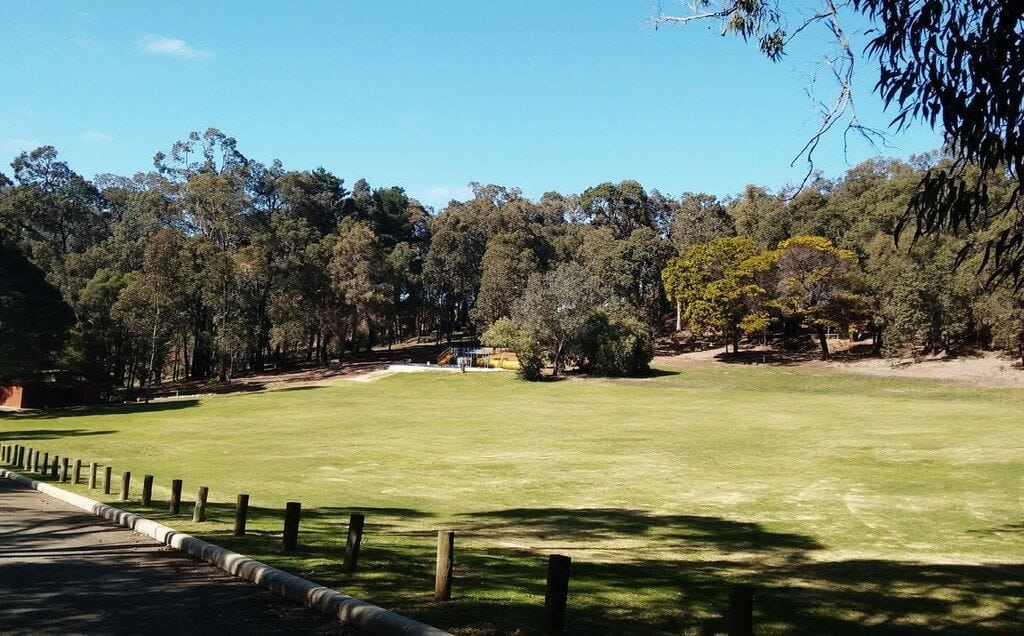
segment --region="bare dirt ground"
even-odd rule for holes
[[[763,346],[741,346],[739,353],[726,353],[723,347],[680,353],[673,343],[660,343],[653,365],[672,366],[683,364],[760,364],[782,366],[801,366],[885,377],[917,379],[931,379],[987,388],[1024,388],[1024,370],[1018,360],[1007,357],[999,352],[985,351],[963,356],[927,356],[916,359],[884,359],[870,354],[869,342],[829,341],[833,358],[825,363],[817,359],[818,351],[812,348],[802,351],[783,351]]]
[[[890,360],[875,358],[867,358],[858,360],[818,363],[842,371],[890,377],[933,379],[991,388],[1024,388],[1024,370],[1019,363],[996,352],[982,352],[975,355],[954,357],[942,356],[923,358],[916,362],[912,360]]]

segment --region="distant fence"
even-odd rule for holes
[[[0,462],[9,467],[35,475],[36,479],[77,485],[81,483],[84,460],[76,458],[73,464],[67,455],[52,454],[19,444],[1,444],[0,449]],[[568,555],[550,554],[548,559],[542,630],[547,635],[562,635],[566,630],[572,560]],[[453,599],[453,571],[456,533],[451,530],[439,530],[437,536],[436,563],[433,600],[439,604]],[[750,636],[753,631],[754,590],[747,586],[733,586],[729,591],[729,603],[725,615],[729,636]],[[349,518],[343,557],[343,569],[348,572],[356,572],[365,524],[365,515],[353,512]],[[297,549],[301,518],[301,502],[287,502],[283,513],[281,552],[291,552]],[[249,508],[249,494],[237,494],[234,516],[234,536],[246,536]],[[205,486],[199,486],[192,512],[193,522],[205,523],[209,489]],[[168,508],[170,514],[179,515],[181,511],[183,480],[173,478]],[[154,476],[145,474],[139,500],[142,507],[151,507]],[[131,471],[122,471],[117,492],[121,501],[130,501]],[[111,465],[103,465],[103,495],[112,495],[115,476]],[[90,490],[100,488],[97,477],[100,463],[90,461],[87,484]]]

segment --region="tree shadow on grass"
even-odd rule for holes
[[[698,544],[717,549],[733,550],[816,550],[824,547],[814,539],[805,535],[772,532],[755,523],[727,520],[719,517],[688,515],[660,515],[641,510],[618,508],[557,509],[543,508],[518,508],[463,515],[468,531],[475,534],[490,534],[497,531],[515,529],[518,536],[545,540],[570,541],[603,540],[620,538],[647,539],[655,538],[660,542]]]
[[[12,420],[53,419],[97,415],[110,416],[181,410],[198,405],[199,399],[182,399],[146,403],[107,405],[40,410],[10,412],[0,413],[0,419],[6,417]]]
[[[5,443],[23,441],[32,441],[58,439],[74,437],[102,435],[112,434],[118,432],[114,430],[65,429],[64,429],[32,429],[28,430],[7,430],[0,432],[0,439]]]
[[[678,376],[683,374],[682,370],[674,369],[656,368],[652,367],[646,374],[639,377],[644,378],[658,378],[663,377]]]
[[[1024,566],[926,564],[864,559],[824,561],[823,546],[811,536],[766,530],[760,524],[699,515],[657,515],[641,510],[617,508],[588,509],[542,508],[499,510],[444,519],[416,509],[323,507],[303,509],[298,550],[284,554],[281,544],[282,508],[250,507],[250,533],[242,538],[232,536],[233,504],[210,504],[211,524],[194,534],[347,593],[445,629],[474,634],[536,634],[542,618],[547,554],[560,551],[573,557],[567,632],[574,634],[717,633],[727,628],[722,617],[731,585],[754,585],[757,631],[812,634],[873,633],[915,634],[935,630],[974,633],[1012,633],[1024,626]],[[456,530],[454,600],[446,603],[432,603],[436,527]],[[351,573],[344,568],[344,546],[349,513],[359,511],[367,517],[358,571]],[[173,526],[177,524],[160,501],[150,509],[127,506]],[[641,547],[603,549],[601,545],[622,540],[640,541]],[[187,503],[181,510],[187,519],[193,509]]]

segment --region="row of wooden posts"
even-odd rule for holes
[[[52,464],[49,453],[19,445],[0,445],[0,460],[7,465],[45,476],[59,482],[81,483],[83,461],[54,454]],[[548,560],[544,623],[544,634],[560,634],[564,633],[571,565],[571,557],[551,553]],[[438,533],[436,559],[434,601],[439,602],[451,601],[455,532],[441,529]],[[734,636],[749,636],[753,630],[753,590],[746,586],[733,586],[729,598],[729,635]],[[356,570],[365,521],[365,515],[354,513],[350,516],[344,556],[344,569],[350,573]],[[293,551],[297,548],[301,508],[300,502],[287,502],[285,508],[282,547],[284,551]],[[246,532],[249,494],[239,494],[235,501],[234,536],[244,536]],[[209,488],[201,485],[198,489],[193,515],[193,522],[205,522]],[[180,514],[183,483],[181,479],[172,479],[169,512],[175,515]],[[152,505],[153,475],[144,475],[140,505],[147,507]],[[128,502],[131,480],[131,471],[122,471],[119,500]],[[103,466],[103,493],[110,496],[112,487],[112,466]],[[96,490],[99,463],[89,462],[88,488]]]

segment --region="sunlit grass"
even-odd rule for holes
[[[200,484],[211,487],[212,521],[193,525],[189,505],[171,525],[442,627],[467,632],[533,631],[540,619],[546,554],[557,551],[574,557],[569,619],[574,632],[642,631],[675,633],[704,626],[722,612],[729,584],[742,581],[758,586],[758,620],[761,625],[819,633],[930,626],[999,631],[1018,625],[1024,577],[1024,509],[1024,391],[971,389],[925,381],[902,381],[788,368],[689,365],[642,380],[572,380],[534,384],[518,382],[509,374],[414,374],[333,386],[0,420],[0,438],[132,471],[135,508],[144,473],[157,476],[153,517],[164,519],[171,478],[183,478],[188,501]],[[434,544],[437,528],[457,530],[455,602],[431,604]],[[341,553],[348,514],[357,510],[368,515],[360,571],[350,575],[341,570]],[[285,556],[279,549],[284,502],[304,504],[300,551]],[[234,501],[240,491],[251,494],[251,535],[241,540],[230,536]]]

